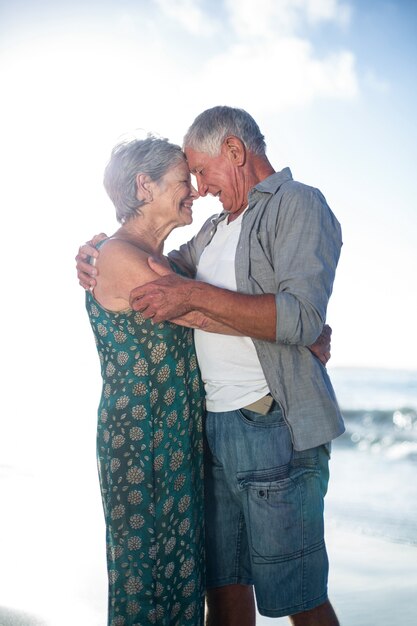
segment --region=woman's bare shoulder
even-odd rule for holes
[[[121,305],[120,300],[124,301],[124,308],[128,303],[131,290],[160,277],[152,271],[148,263],[149,254],[138,245],[128,241],[114,238],[109,240],[100,247],[100,254],[96,261],[96,265],[98,270],[97,283],[95,290],[96,297],[108,307],[116,304]]]

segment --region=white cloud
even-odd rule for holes
[[[208,62],[203,73],[204,77],[204,85],[216,85],[216,99],[220,93],[228,98],[244,98],[245,106],[259,112],[278,112],[295,106],[304,107],[317,98],[331,98],[350,99],[356,97],[358,90],[354,57],[350,52],[345,51],[331,55],[323,59],[315,58],[313,48],[308,41],[293,37],[266,42],[261,46],[254,43],[250,45],[237,44]]]
[[[257,37],[267,38],[295,34],[304,25],[312,25],[325,21],[330,21],[340,25],[346,25],[350,18],[350,9],[348,5],[342,4],[337,0],[258,0],[254,2],[250,0],[226,0],[225,4],[229,14],[232,26],[238,36],[242,38]]]
[[[176,21],[187,31],[192,34],[207,37],[213,34],[216,29],[214,21],[209,16],[203,9],[202,2],[197,0],[156,0],[156,4],[163,14]]]
[[[200,64],[195,68],[190,58],[189,76],[192,86],[191,102],[204,108],[218,104],[220,100],[261,112],[275,112],[294,107],[305,107],[319,98],[353,99],[359,92],[354,55],[348,50],[333,50],[319,57],[309,34],[309,29],[321,22],[331,22],[337,28],[348,23],[350,15],[349,6],[336,0],[259,0],[255,3],[251,0],[224,0],[225,20],[217,23],[218,46],[207,55],[203,44],[199,47]],[[188,0],[157,0],[158,6],[178,20],[182,20],[190,6]],[[196,29],[210,17],[203,14],[204,6],[208,11],[208,5],[201,2],[194,8],[199,18],[192,18]]]
[[[342,26],[349,23],[351,15],[351,10],[349,5],[340,3],[339,0],[300,0],[299,4],[305,6],[308,20],[312,23],[323,21],[332,21]]]

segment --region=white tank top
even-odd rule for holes
[[[266,395],[269,391],[253,341],[248,337],[238,337],[195,330],[195,344],[202,377],[205,386],[207,410],[219,412],[237,409],[253,402]],[[198,265],[196,278],[214,285],[235,291],[237,290],[235,272],[235,255],[241,228],[242,215],[228,224],[226,219],[218,224],[217,231],[209,245],[204,249]]]

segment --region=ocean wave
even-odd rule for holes
[[[342,445],[364,451],[381,454],[393,460],[407,459],[417,463],[417,411],[413,408],[404,408],[393,410],[347,410],[343,411],[345,421],[346,431],[343,436],[337,441]]]
[[[329,373],[337,395],[340,406],[344,409],[351,410],[382,410],[388,411],[403,407],[408,407],[417,410],[417,370],[392,370],[365,368],[329,368]]]

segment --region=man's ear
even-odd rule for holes
[[[235,136],[231,135],[224,140],[222,145],[222,149],[227,156],[232,162],[235,166],[241,166],[245,164],[246,158],[246,148],[244,144],[241,139]]]
[[[152,187],[152,182],[151,178],[147,175],[143,173],[138,173],[136,176],[137,196],[138,200],[142,200],[147,203],[152,202],[153,198]]]

